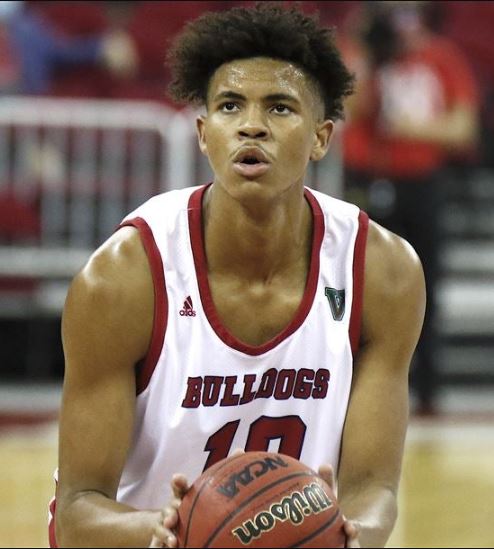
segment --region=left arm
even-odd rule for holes
[[[420,123],[412,118],[402,118],[397,120],[387,129],[390,133],[399,138],[433,143],[441,145],[447,148],[460,148],[472,146],[474,145],[478,136],[478,123],[476,110],[473,106],[466,104],[458,104],[451,110],[425,123]]]
[[[369,229],[366,263],[361,347],[354,366],[354,375],[348,412],[343,435],[340,468],[338,473],[339,501],[343,512],[349,521],[355,521],[359,530],[359,542],[364,547],[383,547],[393,528],[397,515],[397,496],[408,416],[408,378],[410,362],[421,331],[425,306],[425,285],[420,261],[411,246],[399,237],[371,222]]]

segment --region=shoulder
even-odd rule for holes
[[[64,336],[70,331],[80,337],[96,338],[98,333],[114,337],[125,345],[136,345],[131,354],[141,354],[145,353],[152,328],[152,319],[154,303],[154,292],[151,272],[145,251],[138,231],[131,227],[123,227],[115,233],[92,255],[87,263],[73,280],[65,303],[63,319]],[[136,355],[135,360],[143,357]]]
[[[144,284],[149,274],[149,268],[144,248],[138,230],[132,227],[123,227],[117,231],[99,248],[94,252],[84,267],[74,279],[72,286],[85,288],[89,294],[96,293],[110,297],[121,297],[117,294],[132,295],[133,290]]]
[[[408,330],[412,337],[418,338],[422,324],[425,307],[425,283],[421,261],[412,246],[405,240],[374,222],[370,221],[368,234],[365,267],[364,301],[363,318],[363,334],[364,340],[383,336],[384,332],[390,334],[404,329]]]
[[[152,224],[155,222],[162,223],[171,219],[178,212],[188,209],[190,198],[197,191],[206,188],[208,185],[199,185],[180,189],[176,189],[158,194],[153,196],[139,206],[125,217],[123,221],[133,220],[140,218],[144,219]]]
[[[375,276],[389,287],[391,291],[400,291],[409,285],[417,283],[422,277],[422,271],[421,262],[413,247],[404,239],[371,220],[369,222],[366,257],[367,272],[371,277]]]

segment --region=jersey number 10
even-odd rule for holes
[[[301,454],[306,430],[306,425],[299,416],[292,416],[274,417],[262,416],[252,423],[250,427],[244,451],[268,451],[270,440],[280,439],[279,452],[299,460]],[[209,437],[204,449],[209,455],[204,468],[205,470],[228,456],[237,430],[240,423],[240,419],[225,424],[225,425]]]

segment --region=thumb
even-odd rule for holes
[[[343,517],[345,521],[343,526],[346,537],[346,547],[351,548],[360,548],[360,544],[358,540],[359,534],[360,534],[361,526],[359,522],[354,520],[348,520],[344,517]]]
[[[319,467],[318,473],[321,478],[328,484],[333,492],[335,492],[336,488],[335,478],[334,471],[332,466],[328,464],[324,464]]]

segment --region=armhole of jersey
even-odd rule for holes
[[[55,491],[55,495],[49,503],[48,516],[49,520],[48,527],[48,533],[49,545],[50,549],[58,549],[56,538],[55,516],[56,514],[56,502],[58,486],[58,469],[56,469],[54,473]]]
[[[55,496],[49,503],[49,524],[48,529],[49,547],[52,549],[57,549],[58,547],[56,539],[55,526],[56,501]]]
[[[163,262],[151,229],[144,219],[137,217],[123,222],[119,227],[132,226],[138,230],[148,259],[153,281],[154,293],[154,312],[153,327],[150,345],[145,358],[141,366],[136,370],[136,391],[137,395],[141,394],[147,387],[158,362],[163,346],[167,323],[168,311],[168,303],[167,298]]]
[[[365,212],[360,210],[358,220],[358,230],[355,242],[353,262],[353,296],[349,329],[349,334],[352,352],[354,359],[358,351],[360,338],[362,315],[363,300],[365,265],[365,255],[367,239],[369,219]]]

